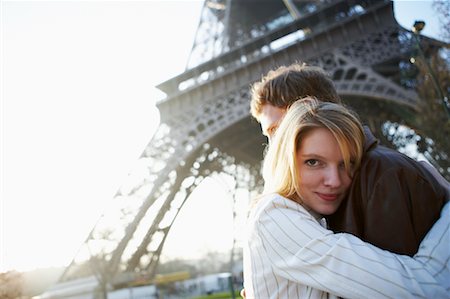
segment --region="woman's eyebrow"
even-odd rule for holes
[[[324,159],[324,157],[318,154],[312,153],[304,153],[306,154],[302,154],[299,156],[306,158],[319,158]]]

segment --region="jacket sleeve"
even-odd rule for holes
[[[418,171],[414,171],[410,169],[397,167],[393,167],[384,171],[373,184],[372,188],[369,188],[370,192],[367,196],[368,200],[363,203],[364,216],[364,239],[369,242],[379,247],[398,253],[412,256],[416,253],[420,243],[426,234],[439,217],[442,207],[444,203],[445,195],[442,188],[436,188],[428,179],[423,177]]]
[[[427,162],[423,161],[419,161],[419,162],[429,173],[437,182],[441,187],[445,189],[446,193],[446,200],[444,201],[448,202],[450,199],[450,182],[449,182],[431,165]]]

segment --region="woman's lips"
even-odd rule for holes
[[[320,198],[326,201],[336,201],[334,200],[338,199],[339,195],[337,194],[330,194],[320,193],[316,193]]]

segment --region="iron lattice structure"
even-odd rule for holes
[[[136,167],[130,174],[128,180],[119,190],[81,248],[77,256],[61,278],[60,283],[95,275],[102,284],[107,282],[116,286],[124,285],[139,275],[153,277],[168,233],[185,201],[203,179],[215,172],[224,172],[234,177],[237,185],[256,191],[261,187],[259,172],[265,140],[259,132],[259,127],[249,114],[249,86],[269,70],[277,66],[290,64],[295,61],[303,61],[322,67],[332,75],[339,93],[343,98],[356,106],[371,106],[361,118],[371,124],[380,124],[380,111],[392,113],[399,111],[415,112],[419,98],[403,79],[403,70],[408,61],[414,46],[411,32],[399,26],[393,15],[393,6],[390,1],[348,0],[344,1],[248,0],[209,0],[204,3],[197,33],[185,72],[159,85],[158,88],[168,95],[157,104],[162,116],[160,126],[141,156]],[[423,47],[431,51],[442,45],[435,40],[423,39]]]

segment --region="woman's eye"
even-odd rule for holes
[[[306,165],[311,166],[317,166],[319,163],[319,161],[314,159],[308,159],[310,160],[306,160],[305,163]]]

